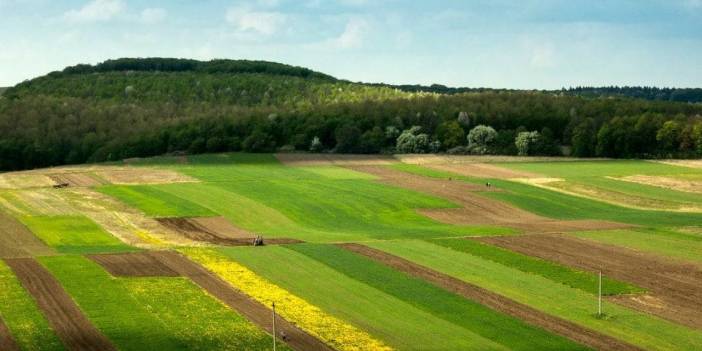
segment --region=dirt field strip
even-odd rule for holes
[[[535,234],[522,236],[474,238],[475,240],[499,246],[514,251],[596,273],[600,271],[610,277],[635,284],[648,290],[648,294],[612,297],[612,301],[694,328],[702,329],[702,269],[694,265],[673,263],[657,257],[620,247],[606,245],[565,235],[545,234]]]
[[[691,168],[702,169],[702,160],[674,160],[670,159],[672,160],[659,160],[649,161],[652,162],[656,162],[671,165]]]
[[[471,177],[504,179],[519,178],[537,178],[542,176],[538,174],[523,171],[519,171],[506,168],[490,164],[480,163],[456,163],[452,164],[434,164],[426,165],[427,168],[450,172]]]
[[[19,347],[16,343],[9,330],[0,317],[0,350],[7,351],[20,351]]]
[[[583,220],[565,221],[549,219],[520,209],[503,202],[479,195],[478,192],[487,191],[485,186],[458,181],[431,178],[407,173],[381,166],[347,166],[348,168],[361,172],[369,173],[381,178],[380,182],[430,194],[448,199],[462,206],[462,208],[448,209],[420,209],[418,212],[438,221],[451,224],[462,225],[497,225],[515,228],[527,232],[556,232],[580,230],[612,229],[629,228],[630,225],[605,221],[591,220]],[[489,191],[501,191],[493,188]]]
[[[63,173],[49,174],[48,177],[53,180],[55,184],[67,184],[72,187],[91,187],[105,184],[105,182],[94,176],[88,173],[83,172],[81,173]]]
[[[5,261],[15,274],[24,288],[32,295],[54,330],[69,350],[105,351],[116,350],[110,341],[98,330],[92,324],[58,282],[48,271],[32,258],[5,259]]]
[[[634,175],[635,176],[617,177],[606,177],[611,179],[636,183],[640,184],[654,186],[679,191],[698,193],[702,193],[702,180],[690,180],[679,178],[660,176]]]
[[[124,168],[100,170],[96,171],[97,175],[112,184],[126,185],[161,184],[199,182],[199,180],[173,170],[138,167],[122,167]]]
[[[259,303],[240,291],[236,290],[230,285],[206,269],[177,253],[163,251],[150,253],[154,257],[173,270],[181,275],[189,278],[210,294],[217,298],[234,310],[238,312],[269,333],[272,333],[272,312],[265,306]],[[276,320],[276,333],[284,332],[288,338],[286,342],[292,349],[304,351],[333,351],[329,346],[279,316]]]
[[[156,219],[159,223],[168,228],[181,234],[191,240],[209,243],[217,245],[236,246],[242,246],[251,245],[256,235],[239,228],[234,227],[229,221],[221,217],[214,217],[210,218],[202,217],[196,218],[160,218]],[[280,238],[264,238],[264,244],[284,244],[301,243],[302,241],[294,239]]]
[[[99,264],[112,275],[116,277],[175,277],[180,275],[153,256],[146,252],[138,253],[101,254],[87,255],[88,258]]]
[[[587,346],[600,350],[641,350],[636,347],[592,330],[582,327],[570,322],[544,313],[482,288],[385,252],[359,244],[349,243],[347,244],[336,244],[340,247],[367,257],[412,276],[420,278],[447,290],[484,305],[495,310],[515,317],[529,324],[540,327],[546,330],[566,337]]]
[[[56,254],[55,251],[34,235],[27,227],[11,216],[0,211],[0,258],[16,258]]]

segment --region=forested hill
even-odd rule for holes
[[[10,87],[0,98],[0,170],[9,170],[157,155],[176,151],[194,153],[244,150],[249,152],[302,151],[350,153],[406,152],[427,152],[525,154],[557,154],[571,149],[574,156],[641,157],[698,157],[702,151],[702,105],[670,101],[666,99],[645,100],[561,91],[531,91],[474,89],[452,90],[438,85],[427,87],[412,85],[399,86],[353,83],[304,68],[263,61],[219,60],[205,62],[185,59],[150,58],[110,60],[96,65],[77,65]]]

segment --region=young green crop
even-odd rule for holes
[[[38,237],[48,245],[55,248],[59,253],[100,253],[134,251],[136,249],[127,245],[108,233],[101,227],[87,217],[76,215],[69,216],[24,216],[19,219]]]
[[[538,275],[521,271],[490,260],[423,241],[412,240],[410,241],[389,241],[368,243],[369,246],[379,249],[492,291],[546,313],[556,316],[648,350],[696,350],[702,343],[702,331],[683,326],[606,301],[603,302],[603,310],[608,318],[597,318],[597,297],[589,293],[553,281]]]
[[[0,259],[0,318],[8,328],[13,337],[22,350],[50,351],[57,351],[64,350],[64,346],[56,335],[32,298],[21,285],[9,267]]]
[[[521,271],[540,275],[549,279],[596,295],[598,291],[598,276],[589,272],[581,271],[548,261],[514,252],[505,249],[471,240],[461,239],[436,239],[429,241],[432,243],[487,259]],[[643,292],[644,289],[603,276],[603,295],[615,295],[637,293]]]
[[[513,317],[500,313],[436,286],[419,278],[415,278],[367,258],[335,246],[314,244],[291,245],[290,249],[304,254],[350,277],[384,292],[433,315],[501,344],[512,350],[582,350],[588,349],[565,338],[527,324]]]
[[[170,187],[187,186],[186,184],[155,185],[146,185],[124,186],[113,185],[98,187],[98,191],[121,200],[130,206],[139,209],[148,216],[155,217],[184,217],[207,216],[214,216],[215,213],[184,198],[176,196],[164,190]]]

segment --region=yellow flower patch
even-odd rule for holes
[[[252,271],[221,254],[211,249],[201,248],[185,248],[180,251],[219,276],[233,286],[266,306],[270,306],[274,302],[279,306],[286,306],[275,310],[285,319],[340,351],[381,350],[393,350],[368,334],[328,314],[300,298],[262,278]]]

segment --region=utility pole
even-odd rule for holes
[[[599,275],[598,294],[598,317],[601,317],[602,315],[602,273],[600,270]]]
[[[273,322],[272,324],[273,344],[273,351],[276,351],[276,317],[275,306],[275,302],[273,302],[272,305]]]

